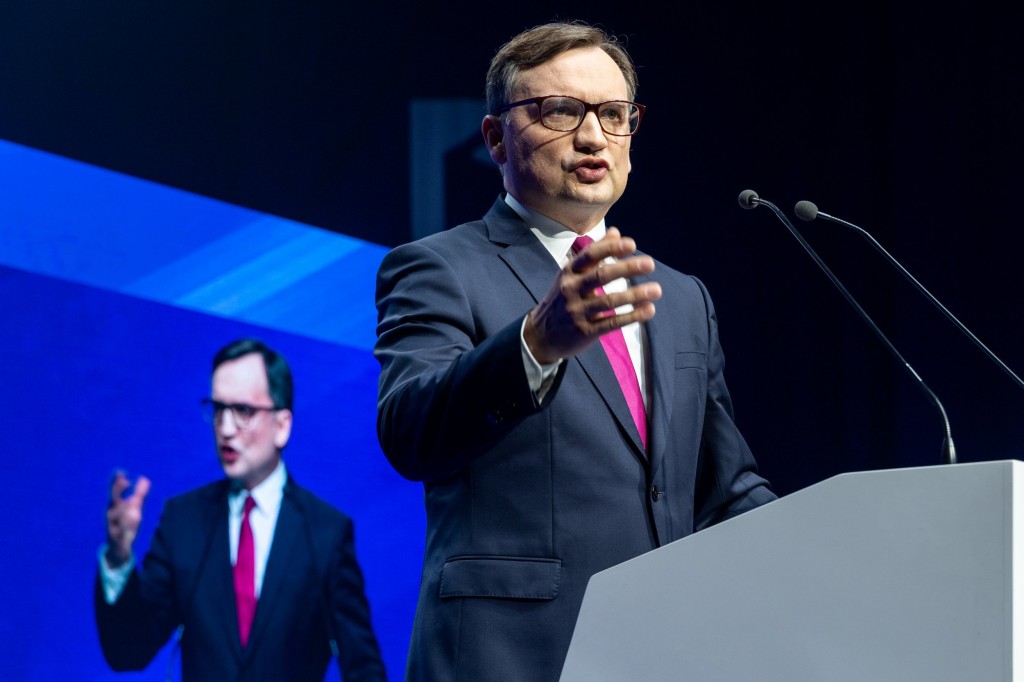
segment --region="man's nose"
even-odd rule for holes
[[[582,146],[590,148],[604,146],[607,142],[606,134],[601,127],[597,112],[589,111],[585,113],[583,120],[576,131],[575,139],[578,146]]]
[[[229,436],[237,432],[238,426],[234,415],[234,411],[230,409],[226,409],[221,412],[220,416],[215,425],[216,432],[222,435]]]

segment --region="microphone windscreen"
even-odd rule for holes
[[[812,221],[817,217],[818,209],[814,203],[804,200],[803,200],[796,203],[794,210],[796,216],[805,221]]]
[[[738,201],[740,206],[745,209],[752,209],[756,207],[759,199],[758,194],[752,190],[748,189],[741,192],[738,197]]]

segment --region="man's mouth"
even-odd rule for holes
[[[605,177],[609,173],[607,165],[597,163],[593,164],[589,163],[583,163],[575,166],[574,171],[575,176],[581,181],[587,183],[591,183],[599,181]]]
[[[589,184],[597,182],[603,179],[609,172],[609,163],[603,159],[595,157],[587,157],[576,161],[571,167],[571,171],[580,182]]]
[[[594,170],[603,169],[607,170],[609,168],[609,164],[604,159],[596,158],[585,158],[573,164],[573,170],[577,170],[583,168]]]

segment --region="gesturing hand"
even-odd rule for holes
[[[608,229],[606,236],[574,256],[559,273],[548,293],[529,314],[524,330],[524,338],[535,359],[542,364],[549,364],[559,359],[575,356],[604,334],[632,323],[647,321],[655,315],[654,301],[660,299],[662,292],[660,285],[652,282],[628,287],[625,291],[607,294],[595,291],[613,280],[651,273],[654,269],[654,260],[647,256],[633,256],[637,246],[631,238],[622,237],[617,229],[613,227]],[[629,312],[616,314],[615,309],[630,303],[634,308]],[[602,262],[609,257],[617,259],[613,262]]]
[[[150,480],[143,475],[138,478],[131,494],[126,497],[122,496],[131,484],[123,471],[116,471],[111,486],[110,502],[106,513],[108,542],[107,561],[113,568],[121,565],[130,558],[133,544],[141,524],[143,503],[150,487]]]

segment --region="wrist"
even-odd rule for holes
[[[543,366],[555,363],[561,358],[557,357],[552,357],[545,351],[538,328],[534,323],[534,314],[532,311],[527,317],[522,332],[523,336],[523,340],[529,353],[536,362]]]
[[[131,552],[122,554],[113,544],[108,544],[108,548],[104,554],[105,559],[109,568],[114,569],[119,568],[129,561]]]

